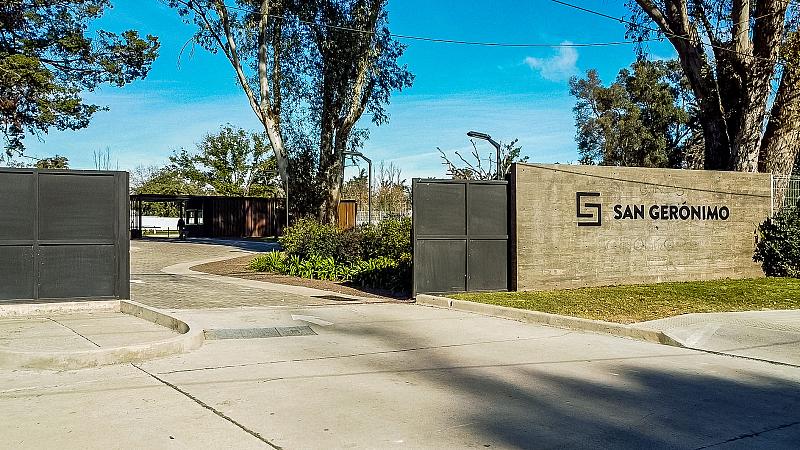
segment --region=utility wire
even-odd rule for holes
[[[640,42],[649,41],[660,41],[662,38],[651,38],[634,41],[620,41],[600,42],[578,43],[562,43],[558,44],[544,43],[518,43],[474,41],[430,37],[392,33],[388,36],[398,39],[438,43],[475,46],[517,48],[571,48],[604,47],[635,44]],[[350,27],[327,24],[321,24],[296,18],[290,18],[285,16],[274,14],[267,14],[267,17],[284,20],[294,20],[305,25],[312,26],[320,26],[327,28],[372,35],[376,34],[376,31],[360,29]],[[223,4],[223,7],[230,10],[237,10],[253,14],[259,16],[263,15],[258,11],[241,7]]]
[[[639,24],[621,17],[617,17],[604,13],[569,3],[559,0],[551,0],[552,2],[580,11],[615,21],[624,24],[650,31],[663,34],[668,37],[685,40],[695,45],[695,42],[687,36],[680,35],[663,30],[659,28],[654,28]],[[783,62],[753,55],[745,52],[741,52],[728,48],[705,42],[700,38],[697,43],[703,46],[740,55],[785,67]]]

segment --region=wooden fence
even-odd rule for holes
[[[354,228],[356,226],[357,206],[357,200],[341,200],[339,204],[337,216],[337,224],[339,228],[345,230]]]

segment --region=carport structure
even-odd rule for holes
[[[285,200],[281,198],[235,197],[180,195],[150,194],[131,194],[130,198],[131,218],[131,237],[141,237],[143,203],[175,203],[180,206],[181,216],[185,222],[187,235],[191,237],[262,237],[281,235],[286,222]]]

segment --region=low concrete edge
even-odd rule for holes
[[[660,331],[643,329],[616,323],[572,317],[541,312],[494,305],[454,299],[446,297],[423,294],[417,294],[416,299],[417,304],[481,314],[529,323],[533,323],[567,329],[601,333],[678,347],[685,347],[681,343]]]
[[[230,255],[180,263],[175,264],[162,268],[161,272],[172,275],[187,276],[217,282],[221,282],[254,289],[262,289],[276,292],[280,292],[311,297],[318,297],[328,295],[350,299],[355,302],[374,303],[377,299],[341,293],[303,286],[299,286],[284,284],[219,275],[193,270],[192,267],[214,262],[218,262],[237,258],[246,255],[247,253],[256,254],[253,252],[247,252],[243,254]]]
[[[0,305],[0,317],[22,317],[32,315],[37,315],[67,313],[85,311],[119,311],[120,300],[91,300],[89,301],[76,301],[62,302],[40,303],[21,303]]]
[[[183,353],[196,349],[203,345],[204,339],[203,328],[194,326],[148,306],[128,300],[114,301],[117,310],[174,330],[182,334],[166,340],[118,347],[100,348],[93,350],[66,352],[23,352],[0,348],[0,367],[15,369],[33,369],[70,370],[141,361]]]

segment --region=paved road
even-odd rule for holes
[[[214,329],[309,326],[315,335],[210,341],[197,351],[133,366],[125,365],[70,372],[0,372],[1,447],[164,448],[796,448],[800,438],[800,369],[595,334],[580,333],[447,310],[404,304],[317,304],[317,299],[305,299],[305,305],[216,309],[176,309],[181,316]],[[172,264],[186,258],[204,258],[215,249],[199,248],[169,257],[170,247],[134,252],[134,268]],[[209,306],[240,294],[228,285],[210,283]],[[145,280],[154,293],[166,292],[168,279],[156,277]],[[140,261],[147,253],[162,262]]]
[[[637,325],[647,328],[661,330],[687,347],[719,352],[800,366],[800,310],[787,310],[785,311],[766,311],[689,314],[641,323]]]
[[[162,269],[184,262],[210,260],[219,258],[243,256],[254,251],[267,251],[274,248],[274,244],[246,241],[236,241],[230,242],[214,240],[192,240],[184,241],[167,241],[151,240],[133,241],[131,245],[131,299],[162,309],[225,308],[252,306],[296,306],[338,304],[340,300],[330,300],[296,293],[304,289],[290,286],[270,286],[270,284],[225,277],[227,282],[218,281],[223,277],[212,276],[194,277],[164,273]],[[253,287],[261,284],[260,288]]]

